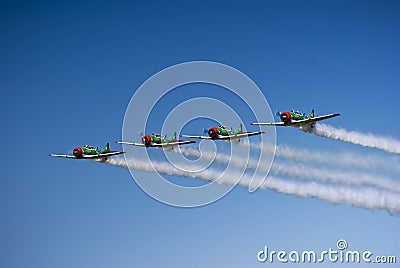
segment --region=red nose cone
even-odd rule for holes
[[[218,129],[216,128],[211,128],[208,130],[208,134],[212,139],[216,139],[218,136]]]
[[[142,141],[145,146],[148,147],[150,145],[151,141],[151,137],[148,135],[146,135],[142,137]]]
[[[83,154],[82,148],[78,147],[79,148],[74,148],[73,151],[73,155],[77,158],[81,158]]]
[[[282,122],[287,123],[289,123],[291,119],[291,114],[288,112],[283,112],[280,117]]]

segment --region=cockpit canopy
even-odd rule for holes
[[[219,125],[219,128],[224,129],[231,129],[229,127],[221,125]]]

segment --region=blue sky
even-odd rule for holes
[[[269,265],[257,262],[256,253],[266,245],[278,250],[307,249],[323,250],[334,246],[338,239],[345,238],[352,248],[373,250],[378,254],[398,254],[400,218],[381,211],[368,211],[346,205],[335,205],[313,198],[299,198],[267,190],[260,190],[251,194],[245,188],[237,187],[224,198],[208,206],[190,209],[175,208],[158,202],[146,195],[135,183],[127,170],[97,163],[49,158],[48,153],[65,153],[73,148],[87,143],[100,146],[121,138],[124,111],[136,89],[153,74],[169,66],[187,61],[204,60],[220,62],[234,67],[245,73],[261,88],[273,111],[295,108],[307,112],[314,107],[317,114],[339,112],[343,115],[326,123],[348,129],[375,133],[400,139],[400,133],[397,123],[400,74],[400,4],[396,1],[273,1],[244,3],[218,2],[105,2],[88,1],[72,2],[14,1],[0,4],[0,74],[3,153],[0,157],[3,164],[0,191],[0,267],[259,267]],[[322,138],[285,128],[277,130],[278,144],[330,152],[351,152],[388,157],[385,153]]]

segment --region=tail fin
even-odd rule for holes
[[[275,114],[276,116],[280,116],[281,114],[281,113],[278,109]]]
[[[177,135],[175,131],[171,139],[173,141],[177,141]]]
[[[106,150],[107,152],[111,150],[110,149],[109,143],[107,143],[105,148],[105,152]]]
[[[313,108],[309,116],[310,118],[314,118],[314,110]]]
[[[203,134],[208,133],[208,129],[204,128],[203,128],[202,132]]]
[[[242,123],[239,125],[239,129],[238,127],[237,133],[242,133],[243,132],[243,128]]]

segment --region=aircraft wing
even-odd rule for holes
[[[142,143],[125,142],[123,141],[116,141],[116,143],[121,144],[129,145],[138,146],[144,147],[146,146]]]
[[[218,135],[218,138],[215,138],[221,140],[238,139],[245,137],[257,135],[265,133],[266,132],[244,132],[246,133],[242,133],[230,135]],[[212,139],[211,137],[207,136],[199,136],[183,135],[179,135],[182,137],[191,138],[208,139]]]
[[[299,125],[310,124],[327,119],[338,116],[341,114],[339,113],[333,113],[335,114],[331,114],[320,116],[315,117],[307,119],[295,121],[290,123],[289,125],[295,125],[293,126]]]
[[[181,137],[190,138],[206,139],[211,139],[211,137],[207,136],[200,136],[186,135],[180,134]]]
[[[266,132],[244,132],[246,133],[242,133],[225,136],[223,135],[218,135],[218,139],[222,140],[237,139],[238,139],[251,136],[263,134]]]
[[[334,117],[338,116],[341,114],[339,113],[333,113],[335,114],[330,114],[307,119],[293,121],[285,124],[284,122],[264,123],[251,123],[251,125],[270,126],[294,126],[311,124],[316,122]]]
[[[124,154],[126,152],[111,151],[110,152],[98,154],[92,155],[83,155],[82,158],[85,159],[92,159],[103,158],[116,155]]]
[[[268,126],[281,126],[288,125],[283,122],[271,122],[269,123],[252,123],[249,125],[253,125]]]
[[[169,147],[181,145],[195,143],[195,141],[177,141],[173,142],[161,143],[159,144],[155,143],[150,145],[150,147],[162,148],[163,147]]]
[[[164,147],[169,147],[181,145],[186,144],[195,143],[195,141],[181,141],[181,140],[179,141],[163,143],[157,144],[159,143],[152,143],[148,146],[151,147],[161,148]],[[146,146],[142,143],[135,143],[129,142],[117,141],[116,143],[128,145],[139,146],[144,147]]]
[[[111,151],[111,152],[104,153],[92,155],[82,155],[82,157],[80,158],[78,158],[73,155],[63,155],[53,154],[49,154],[49,156],[56,157],[68,158],[79,159],[94,159],[103,158],[116,155],[123,154],[126,152]]]
[[[49,154],[49,156],[55,157],[70,158],[77,158],[75,156],[71,155],[63,155],[53,154]]]

